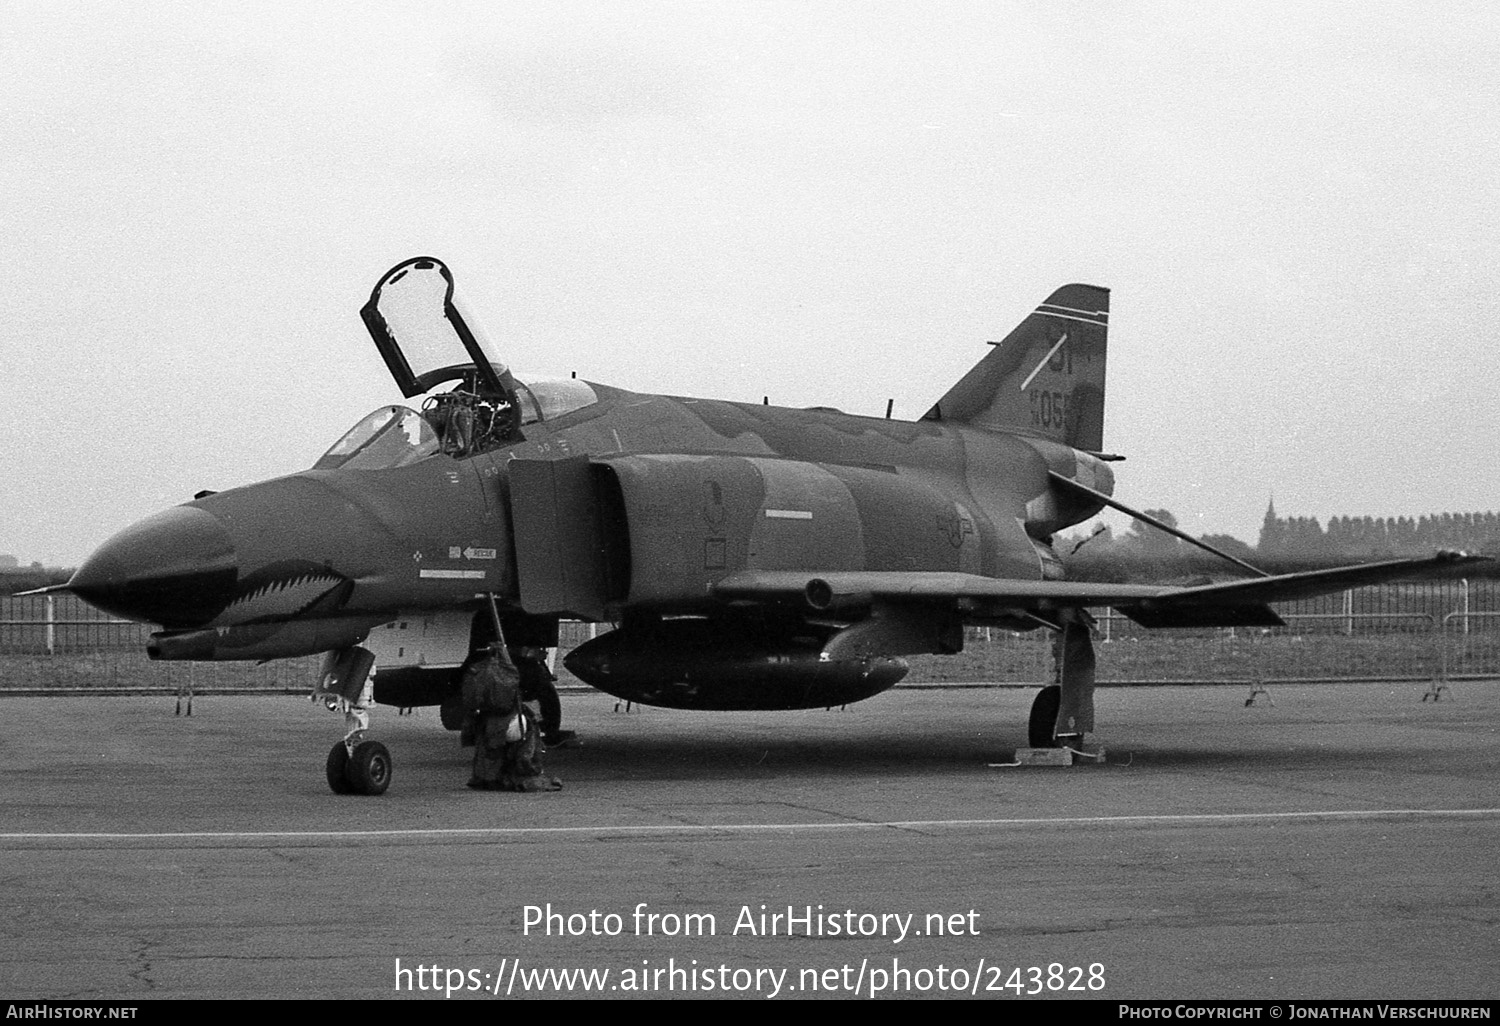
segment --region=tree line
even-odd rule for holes
[[[1500,552],[1500,515],[1494,512],[1474,513],[1446,513],[1417,517],[1364,517],[1342,516],[1330,518],[1325,529],[1314,517],[1277,517],[1272,506],[1263,523],[1256,551],[1262,555],[1312,557],[1332,555],[1366,558],[1416,556],[1444,549],[1481,553]]]
[[[1316,517],[1278,517],[1273,504],[1268,510],[1255,547],[1230,535],[1206,535],[1200,540],[1270,573],[1282,573],[1375,560],[1427,556],[1442,550],[1462,550],[1470,553],[1500,554],[1500,513],[1446,513],[1417,517],[1332,517],[1325,528]],[[1237,573],[1229,563],[1137,520],[1118,535],[1105,525],[1058,536],[1053,544],[1074,579],[1119,582],[1144,579],[1161,581],[1210,576],[1217,578]],[[1175,528],[1178,521],[1169,510],[1157,509],[1145,513]],[[1468,576],[1500,576],[1488,570],[1469,567]]]

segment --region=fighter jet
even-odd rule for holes
[[[907,671],[904,655],[959,652],[969,625],[1059,632],[1062,682],[1039,691],[1027,728],[1031,746],[1076,745],[1093,729],[1093,655],[1085,608],[1110,607],[1151,628],[1281,624],[1269,603],[1450,570],[1474,558],[1457,553],[1271,577],[1224,553],[1248,578],[1188,587],[1067,581],[1052,538],[1109,506],[1152,521],[1114,498],[1113,456],[1103,448],[1108,290],[1075,283],[1057,289],[915,421],[633,392],[579,379],[514,375],[455,295],[453,275],[439,259],[405,260],[380,279],[360,314],[401,393],[419,406],[384,405],[356,424],[306,471],[197,498],[136,523],[103,543],[63,586],[107,612],[158,625],[147,651],[160,660],[261,660],[326,654],[321,690],[352,704],[370,680],[378,704],[439,706],[450,729],[461,719],[459,676],[464,664],[495,644],[555,646],[561,618],[611,625],[565,658],[581,680],[625,700],[681,709],[799,709],[851,704],[893,687]],[[356,722],[328,756],[333,791],[379,794],[391,781],[391,754]]]

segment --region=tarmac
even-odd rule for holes
[[[0,710],[0,999],[306,998],[745,997],[960,996],[982,998],[1495,1000],[1500,994],[1500,686],[1459,682],[1439,702],[1421,701],[1426,684],[1274,685],[1251,706],[1244,687],[1103,689],[1096,740],[1109,754],[1099,766],[999,768],[1024,741],[1029,690],[902,688],[847,709],[785,713],[694,713],[624,707],[598,692],[564,695],[567,722],[584,743],[547,755],[562,792],[522,795],[467,790],[470,755],[428,709],[404,717],[381,707],[372,731],[394,754],[394,783],[383,797],[332,795],[322,767],[343,720],[297,696],[197,696],[191,717],[173,715],[173,697],[4,698]]]

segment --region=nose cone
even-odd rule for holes
[[[169,629],[195,628],[211,621],[232,600],[238,575],[235,547],[228,533],[214,515],[193,506],[178,506],[144,519],[111,538],[85,561],[67,584],[70,590],[91,604],[110,613],[127,618],[160,624]]]

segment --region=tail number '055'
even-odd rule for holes
[[[1032,426],[1046,428],[1061,428],[1066,427],[1067,393],[1038,389],[1033,389],[1029,391],[1031,422]]]

